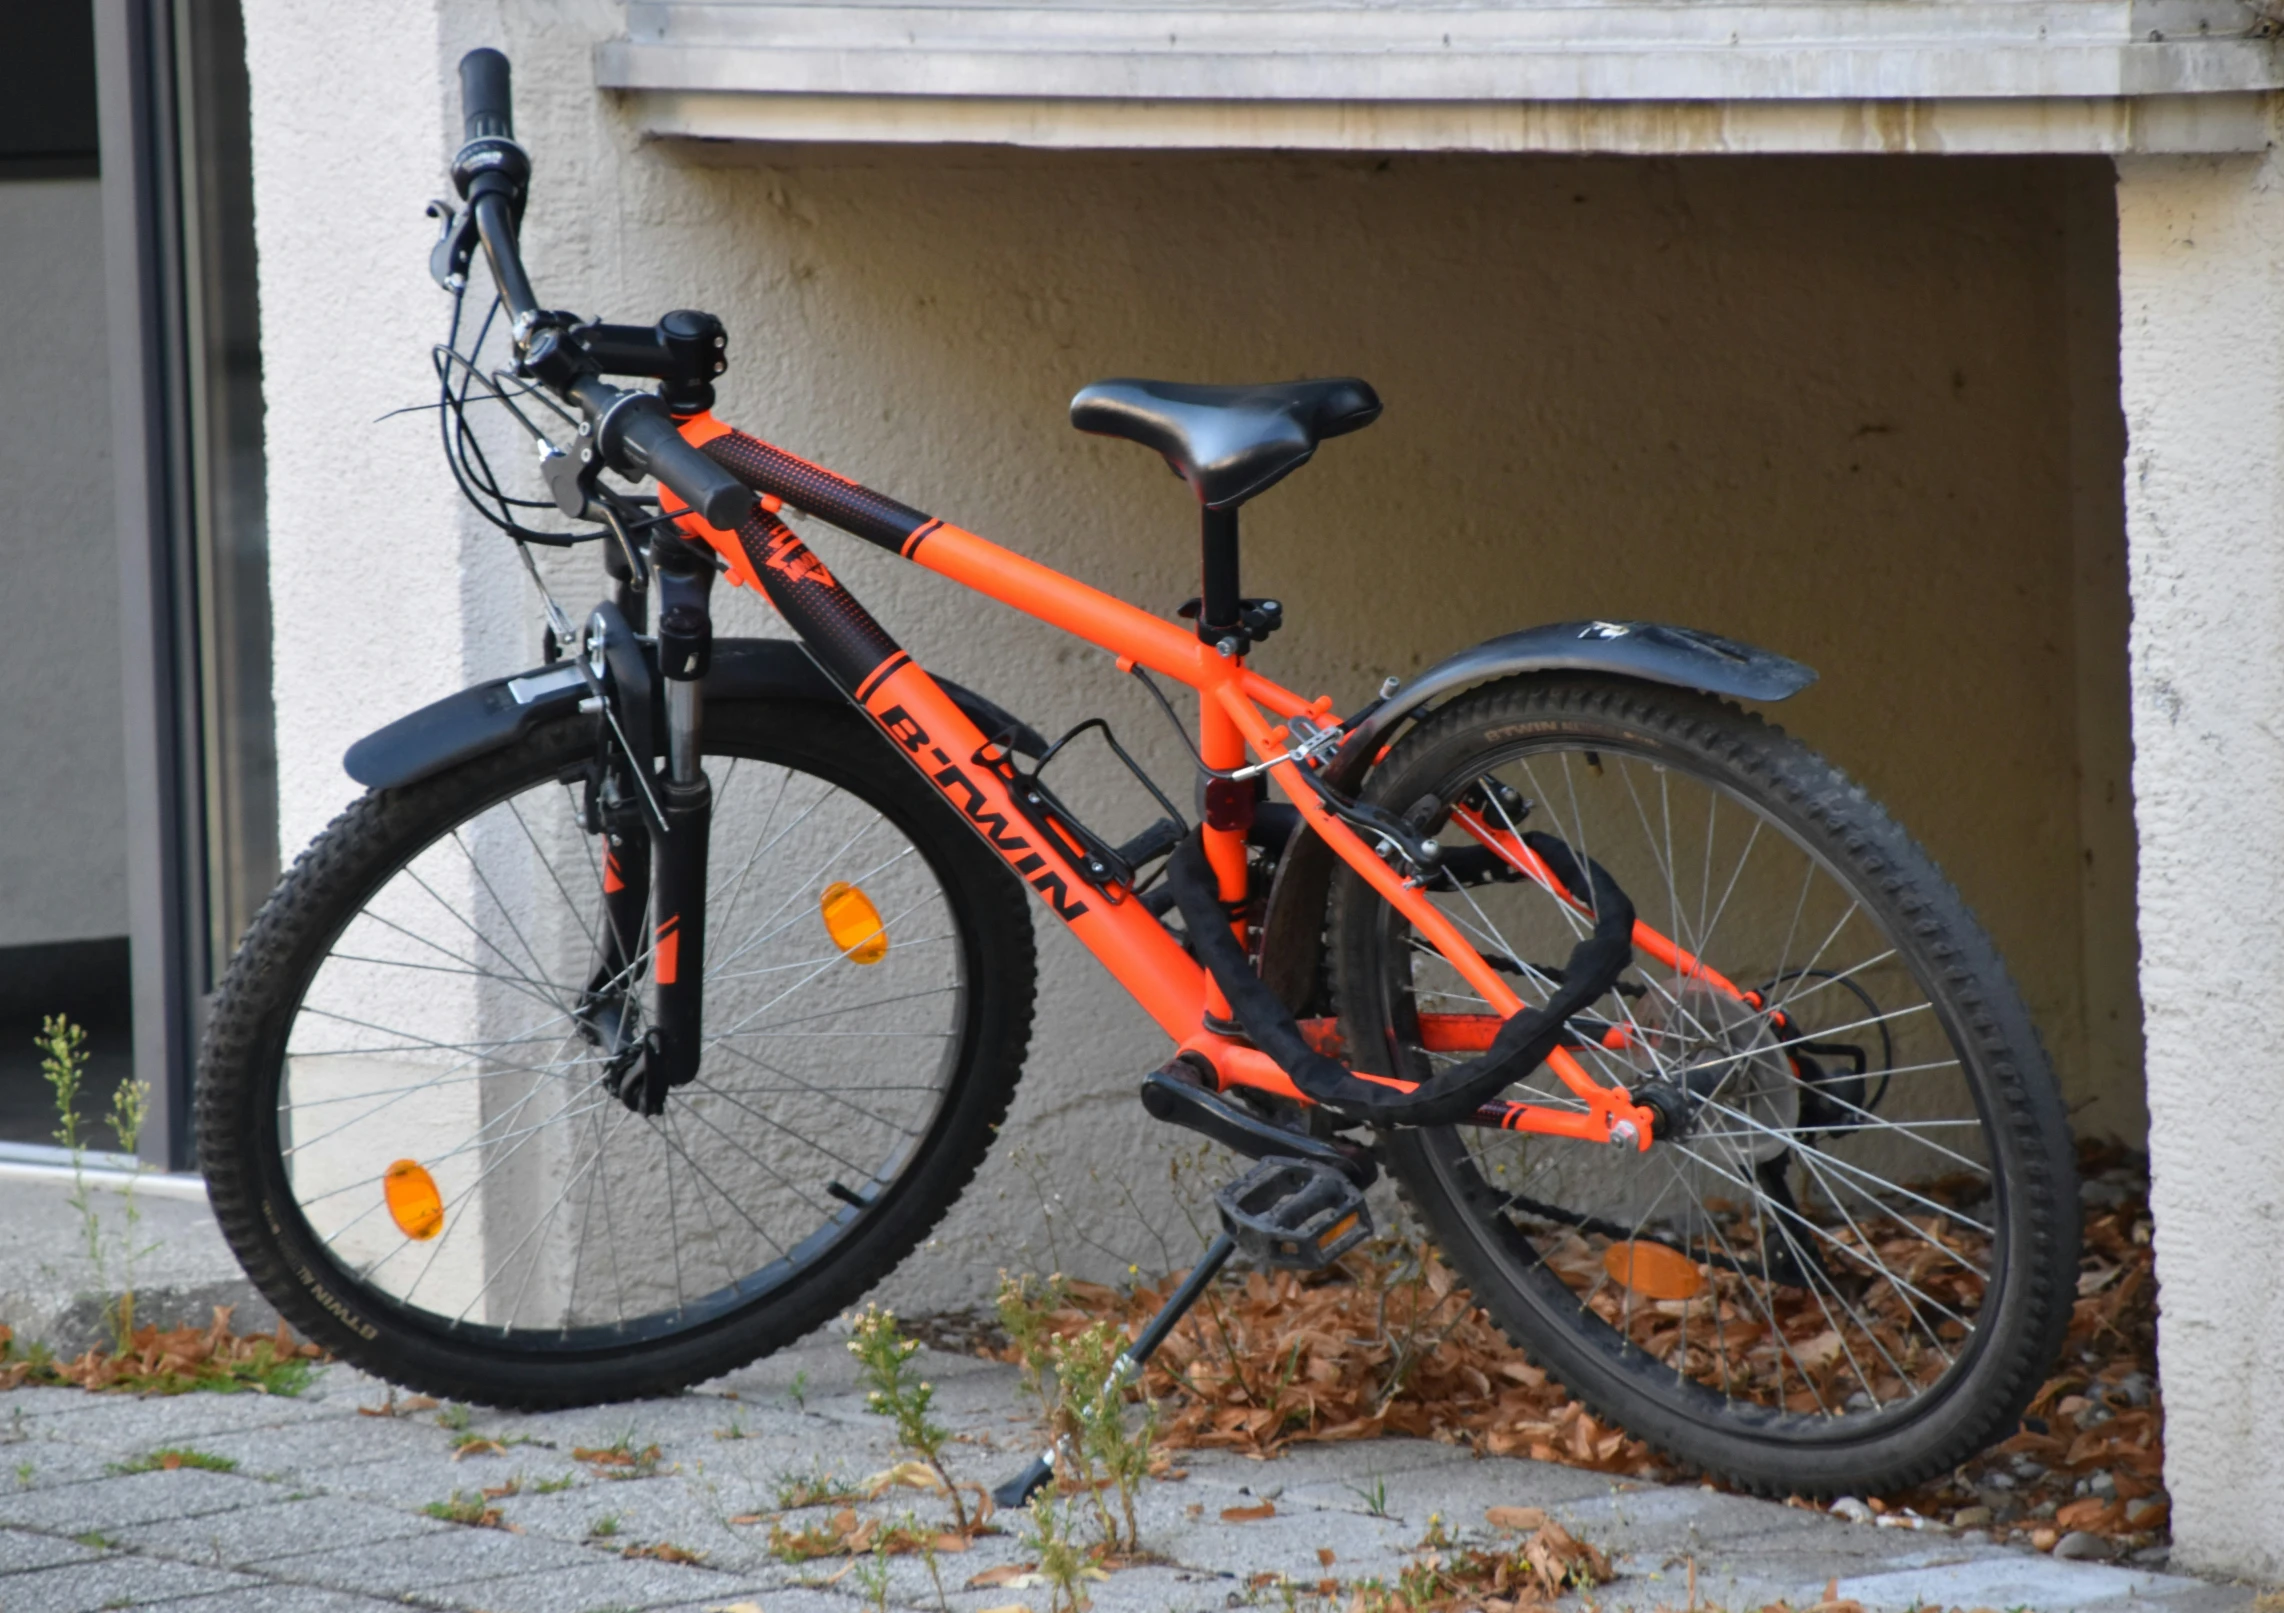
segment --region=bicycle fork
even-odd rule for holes
[[[620,798],[604,806],[603,885],[607,931],[583,1016],[609,1056],[611,1087],[629,1108],[649,1116],[662,1113],[667,1092],[696,1079],[702,1050],[707,881],[712,793],[701,764],[702,684],[710,664],[712,567],[677,543],[659,543],[651,555],[660,608],[656,638],[658,672],[664,679],[665,774],[654,773],[647,720],[618,723],[613,734],[623,751],[632,791],[604,791]],[[644,955],[650,962],[648,1029],[636,1041],[623,1023]],[[646,679],[619,676],[613,680],[621,705],[650,699]]]

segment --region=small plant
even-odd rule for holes
[[[1056,1339],[1053,1327],[1054,1314],[1068,1304],[1067,1284],[1059,1274],[1040,1279],[1029,1275],[1013,1276],[1002,1270],[995,1305],[998,1320],[1016,1352],[1025,1385],[1040,1402],[1043,1415],[1052,1415],[1051,1380]]]
[[[87,1119],[80,1111],[88,1064],[86,1031],[63,1016],[48,1016],[34,1042],[41,1055],[42,1073],[52,1091],[59,1123],[55,1138],[70,1154],[74,1185],[68,1201],[81,1220],[86,1251],[96,1286],[107,1291],[111,1285],[109,1240],[84,1173]],[[116,1241],[118,1290],[105,1300],[105,1318],[111,1329],[116,1353],[127,1354],[136,1336],[134,1271],[137,1261],[157,1247],[138,1245],[141,1211],[131,1174],[120,1192],[123,1228]],[[143,1081],[123,1082],[112,1095],[109,1119],[121,1151],[132,1154],[137,1147],[147,1111],[149,1088]]]
[[[574,1459],[586,1464],[599,1476],[610,1479],[632,1479],[652,1476],[658,1472],[662,1456],[660,1447],[656,1443],[637,1449],[633,1444],[634,1430],[630,1429],[607,1447],[575,1447],[572,1452]]]
[[[615,1515],[601,1515],[591,1522],[588,1531],[589,1538],[608,1539],[618,1536],[621,1526],[619,1518]]]
[[[1062,1278],[1011,1277],[1003,1271],[997,1298],[997,1314],[1011,1341],[1028,1387],[1038,1397],[1057,1455],[1058,1478],[1065,1491],[1091,1495],[1104,1549],[1113,1553],[1139,1550],[1135,1499],[1151,1468],[1157,1408],[1146,1400],[1140,1418],[1129,1422],[1126,1394],[1136,1375],[1124,1357],[1128,1339],[1114,1323],[1096,1322],[1073,1334],[1058,1334],[1056,1325],[1070,1298]]]
[[[574,1475],[565,1474],[555,1478],[536,1481],[531,1485],[531,1493],[538,1495],[556,1494],[569,1490],[577,1483]]]
[[[1344,1487],[1364,1501],[1370,1516],[1383,1519],[1390,1518],[1387,1501],[1387,1488],[1385,1478],[1377,1473],[1367,1478],[1364,1486],[1349,1485]]]
[[[1140,1549],[1134,1500],[1149,1471],[1156,1410],[1146,1402],[1141,1417],[1131,1426],[1126,1415],[1126,1391],[1132,1375],[1123,1354],[1128,1341],[1116,1325],[1100,1321],[1055,1346],[1056,1409],[1050,1424],[1059,1447],[1075,1459],[1062,1478],[1092,1496],[1105,1547],[1114,1552]],[[1105,1496],[1105,1485],[1116,1497],[1119,1509],[1114,1515]]]
[[[941,1613],[951,1613],[939,1569],[936,1542],[932,1535],[922,1538],[919,1549],[923,1564],[934,1588]]]
[[[857,1493],[844,1484],[836,1473],[817,1463],[807,1473],[789,1472],[778,1475],[775,1487],[775,1503],[778,1510],[789,1511],[830,1504],[844,1504],[859,1497]]]
[[[449,1500],[427,1503],[421,1510],[428,1516],[444,1522],[470,1527],[499,1528],[504,1526],[502,1513],[480,1492],[455,1491]]]
[[[734,1415],[728,1426],[715,1432],[714,1436],[717,1440],[732,1441],[745,1440],[748,1436],[741,1417]]]
[[[851,1538],[857,1527],[854,1512],[845,1511],[827,1522],[808,1524],[797,1530],[789,1531],[773,1520],[770,1525],[769,1550],[779,1561],[794,1564],[822,1557],[841,1555],[852,1550]]]
[[[849,1348],[859,1361],[861,1375],[870,1388],[867,1399],[870,1409],[895,1421],[898,1442],[936,1475],[952,1507],[957,1530],[965,1536],[970,1528],[966,1507],[943,1459],[950,1432],[932,1418],[933,1385],[916,1377],[911,1358],[919,1348],[918,1341],[905,1338],[890,1311],[869,1306],[856,1319]]]
[[[805,1368],[797,1369],[787,1387],[786,1396],[795,1405],[796,1409],[805,1410],[808,1382],[808,1375]]]
[[[19,1463],[15,1469],[15,1475],[19,1488],[30,1488],[35,1472],[33,1463],[27,1460]]]
[[[89,1531],[72,1537],[77,1544],[96,1550],[105,1550],[114,1549],[116,1543],[109,1537],[95,1531]]]
[[[226,1473],[235,1471],[239,1464],[235,1459],[186,1448],[162,1448],[125,1463],[112,1464],[114,1470],[123,1474],[191,1468]]]
[[[860,1560],[852,1565],[852,1577],[857,1588],[882,1613],[887,1609],[890,1584],[890,1568],[885,1558],[874,1556]]]
[[[458,1403],[450,1403],[438,1412],[435,1420],[438,1426],[457,1433],[466,1431],[470,1427],[472,1414],[468,1406]]]
[[[1082,1588],[1092,1566],[1088,1556],[1071,1535],[1068,1516],[1062,1513],[1051,1490],[1044,1490],[1034,1497],[1026,1511],[1027,1525],[1020,1537],[1025,1548],[1036,1557],[1039,1575],[1046,1581],[1050,1595],[1049,1613],[1081,1613],[1088,1600]]]

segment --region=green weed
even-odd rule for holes
[[[942,1457],[950,1439],[949,1431],[932,1417],[933,1385],[917,1377],[911,1359],[920,1347],[917,1340],[904,1338],[891,1312],[870,1305],[856,1318],[849,1348],[858,1359],[862,1379],[870,1386],[867,1401],[870,1409],[894,1420],[898,1443],[935,1473],[952,1507],[957,1530],[964,1535],[970,1530],[967,1509]]]
[[[239,1464],[235,1459],[186,1448],[162,1448],[125,1463],[112,1464],[113,1470],[123,1474],[189,1468],[226,1473],[235,1471]]]

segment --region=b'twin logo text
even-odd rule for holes
[[[922,768],[986,839],[1041,896],[1059,917],[1070,922],[1090,911],[1086,901],[1073,899],[1063,876],[1045,866],[1045,859],[1022,834],[1014,832],[1006,814],[987,809],[987,796],[940,747],[934,746],[925,730],[899,705],[889,709],[877,719],[892,739],[921,761]]]

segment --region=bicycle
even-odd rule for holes
[[[1827,1494],[1917,1483],[2010,1431],[2060,1345],[2072,1298],[2078,1209],[2067,1119],[2034,1028],[1992,945],[1940,872],[1860,786],[1736,701],[1778,702],[1812,681],[1807,667],[1715,635],[1635,621],[1550,624],[1481,643],[1341,714],[1250,664],[1285,612],[1240,590],[1238,508],[1381,411],[1361,380],[1225,388],[1108,380],[1077,394],[1073,424],[1160,452],[1201,506],[1201,593],[1171,619],[1140,609],[730,427],[711,413],[728,346],[720,320],[680,310],[645,328],[589,322],[539,304],[517,246],[532,165],[512,136],[507,60],[480,50],[462,62],[467,132],[431,265],[454,309],[438,364],[446,456],[469,498],[519,544],[600,542],[613,596],[576,625],[551,597],[543,665],[453,695],[358,742],[346,766],[369,789],[299,857],[250,928],[218,992],[200,1055],[199,1145],[216,1217],[254,1282],[305,1335],[364,1369],[440,1396],[535,1408],[671,1393],[795,1341],[851,1304],[916,1248],[970,1181],[1008,1109],[1028,1044],[1036,977],[1027,888],[1143,1006],[1173,1049],[1142,1082],[1145,1109],[1258,1163],[1217,1197],[1223,1236],[1129,1355],[1144,1356],[1233,1250],[1266,1264],[1325,1269],[1373,1232],[1368,1186],[1388,1174],[1477,1302],[1588,1407],[1683,1462],[1763,1491]],[[1078,636],[1143,685],[1183,736],[1198,778],[1191,820],[1096,718],[1056,742],[912,660],[786,523],[798,511]],[[1161,815],[1119,844],[1087,827],[1043,775],[1080,735],[1097,734]],[[511,498],[468,423],[471,402],[499,405],[534,439],[549,499]],[[717,577],[767,596],[794,640],[715,638],[708,603]],[[479,251],[516,353],[498,373],[458,345]],[[1157,680],[1197,694],[1194,738]]]

